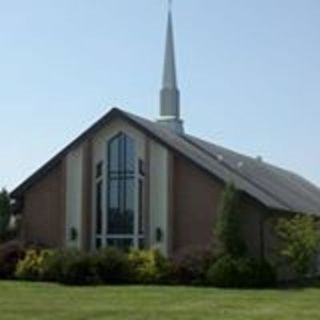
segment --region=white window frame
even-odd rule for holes
[[[133,239],[133,248],[139,248],[140,241],[145,239],[145,229],[143,234],[139,234],[139,178],[144,180],[144,176],[141,175],[139,171],[139,165],[138,142],[136,138],[131,134],[123,130],[119,130],[105,140],[104,147],[104,156],[102,160],[96,162],[93,167],[94,172],[95,173],[97,165],[101,162],[103,163],[102,170],[102,175],[97,179],[94,173],[93,191],[93,206],[94,218],[92,219],[93,223],[92,249],[96,249],[96,240],[101,239],[101,248],[108,247],[107,240],[128,239]],[[131,138],[135,144],[134,189],[134,233],[129,235],[127,234],[107,235],[108,204],[107,202],[108,182],[108,145],[111,140],[122,133]],[[102,195],[101,199],[102,203],[102,235],[96,234],[96,214],[97,210],[96,195],[96,184],[102,181]]]

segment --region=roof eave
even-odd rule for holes
[[[119,108],[113,108],[99,120],[97,121],[80,135],[70,143],[57,154],[53,157],[30,176],[20,184],[10,193],[10,198],[17,199],[22,197],[24,192],[28,190],[32,185],[42,177],[49,171],[61,162],[61,161],[68,152],[75,147],[80,144],[91,135],[98,130],[104,125],[116,117],[125,115]]]

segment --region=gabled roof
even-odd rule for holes
[[[153,138],[170,149],[191,161],[199,167],[220,180],[224,182],[233,180],[238,189],[248,194],[267,207],[279,210],[308,213],[313,214],[320,214],[320,189],[304,179],[293,173],[274,166],[240,154],[216,145],[188,135],[178,135],[164,128],[159,124],[121,110],[114,108],[101,119],[70,144],[29,178],[14,190],[11,194],[13,198],[18,198],[31,186],[62,160],[67,153],[74,147],[93,135],[110,121],[118,117],[123,118],[146,133]]]
[[[199,139],[194,137],[188,136],[187,138],[189,141],[215,157],[219,157],[225,165],[233,168],[241,175],[260,189],[263,190],[291,211],[298,212],[302,212],[316,214],[320,215],[320,189],[305,179],[294,173],[264,162],[259,159],[249,157],[232,151],[211,143]]]

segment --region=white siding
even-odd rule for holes
[[[92,233],[93,237],[92,242],[92,248],[94,248],[95,226],[96,225],[95,216],[96,199],[95,192],[95,169],[97,164],[102,161],[103,163],[103,177],[102,206],[103,210],[102,229],[104,235],[106,235],[106,217],[108,204],[107,201],[107,183],[106,179],[107,163],[107,142],[119,133],[122,132],[130,136],[135,141],[137,159],[146,160],[146,141],[147,137],[139,130],[132,126],[127,122],[119,119],[112,122],[98,133],[93,140],[93,168],[92,166],[93,178],[92,185],[93,205],[92,212],[94,213],[92,226],[93,225]],[[138,213],[138,161],[136,161],[137,165],[136,169],[135,190],[135,212]],[[135,216],[135,224],[137,224],[137,213]]]
[[[169,183],[168,170],[168,150],[155,142],[151,141],[150,146],[150,238],[151,246],[159,248],[164,255],[168,255],[168,218],[169,204],[168,187]],[[157,242],[157,229],[160,228],[163,238],[161,242]]]
[[[93,165],[94,165],[93,170],[94,170],[96,164],[100,161],[105,161],[106,153],[106,146],[108,141],[113,137],[120,132],[123,132],[127,134],[132,137],[135,141],[137,149],[137,154],[141,159],[145,159],[145,144],[146,138],[144,134],[139,130],[138,130],[129,124],[125,121],[121,120],[115,120],[109,124],[96,135],[93,141],[93,160],[94,158]]]
[[[67,157],[66,172],[66,228],[65,232],[66,238],[66,247],[72,247],[81,248],[82,230],[82,193],[83,171],[83,152],[82,148],[79,148],[70,152]],[[74,228],[77,232],[77,238],[72,241],[71,237],[71,229]]]

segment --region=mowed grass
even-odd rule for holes
[[[286,319],[290,320],[299,319],[320,319],[320,290],[316,289],[296,290],[227,290],[199,288],[171,287],[139,287],[135,286],[113,287],[67,287],[51,284],[41,283],[7,282],[0,282],[0,320],[26,320],[33,319],[46,320],[50,319],[55,320],[64,319],[68,320],[107,319],[141,319],[145,320],[170,319],[191,319],[202,320],[215,319],[234,320],[241,319],[246,320],[257,319],[262,320],[266,319],[279,320]]]

